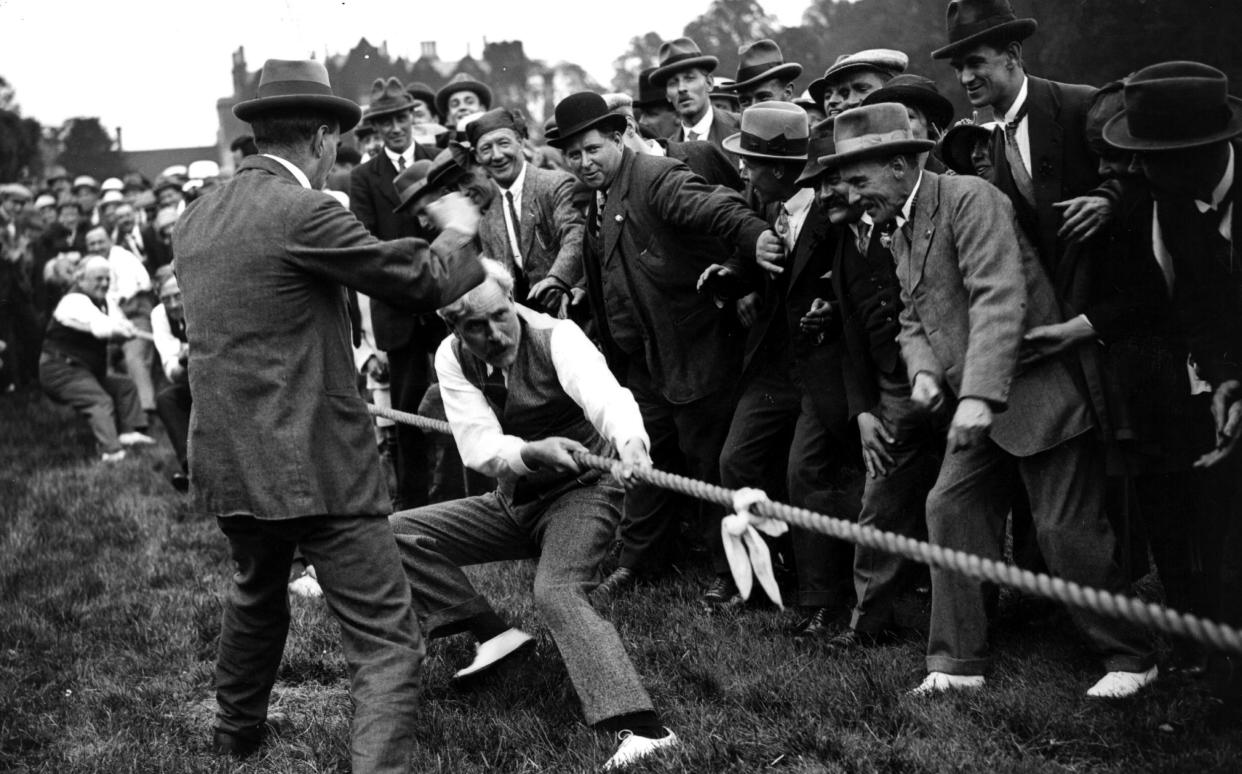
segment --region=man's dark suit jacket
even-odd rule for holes
[[[713,119],[711,128],[706,138],[698,138],[698,141],[705,141],[723,151],[723,140],[727,137],[738,132],[740,128],[740,115],[722,110],[714,106],[710,108],[713,112]],[[686,129],[680,125],[677,130],[666,139],[671,141],[686,142]],[[732,155],[726,154],[728,158],[734,158]]]
[[[752,256],[759,235],[769,228],[734,191],[707,184],[680,162],[625,149],[620,169],[607,194],[600,235],[588,234],[584,265],[592,311],[609,363],[622,378],[624,355],[610,338],[602,288],[602,273],[614,258],[634,307],[633,313],[643,339],[644,355],[656,387],[670,403],[683,404],[702,398],[736,382],[739,372],[742,343],[729,313],[717,306],[711,294],[696,292],[699,275],[711,264],[723,264],[741,273],[745,267],[737,255]],[[587,215],[588,224],[595,222],[597,207],[594,199]]]
[[[683,142],[665,139],[659,141],[664,148],[667,156],[680,161],[710,184],[723,186],[741,192],[744,187],[737,165],[717,146],[705,141]]]

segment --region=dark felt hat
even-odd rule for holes
[[[326,68],[317,60],[286,60],[270,59],[265,62],[261,72],[256,98],[238,103],[233,108],[234,115],[240,120],[249,122],[259,115],[272,111],[309,108],[328,112],[338,117],[340,132],[350,131],[361,119],[361,109],[355,102],[333,94]]]
[[[1036,29],[1039,23],[1033,18],[1017,18],[1009,0],[951,0],[947,8],[946,19],[949,44],[932,52],[933,59],[948,59],[965,50],[987,41],[1006,42],[1026,40]]]
[[[643,108],[654,105],[659,105],[672,108],[668,101],[665,90],[652,84],[650,75],[658,68],[652,67],[643,70],[639,76],[638,95],[633,103],[634,107]]]
[[[434,165],[432,161],[425,159],[417,159],[398,174],[394,181],[394,185],[401,199],[399,205],[393,209],[395,213],[403,212],[413,205],[423,191],[428,190],[428,184],[431,171]]]
[[[799,187],[813,187],[818,185],[818,177],[833,167],[821,163],[821,159],[830,158],[835,154],[835,145],[833,135],[833,126],[836,118],[827,118],[811,126],[809,145],[807,155],[807,162],[801,174],[796,182]]]
[[[786,63],[778,44],[769,39],[764,39],[739,48],[739,62],[735,82],[729,89],[734,91],[753,86],[770,79],[777,78],[784,82],[791,82],[800,75],[803,69],[801,65],[796,63]]]
[[[1123,94],[1125,110],[1108,121],[1103,128],[1103,138],[1110,146],[1131,151],[1152,151],[1186,149],[1220,142],[1242,134],[1242,99],[1228,95],[1228,80],[1223,72],[1207,65],[1188,61],[1174,61],[1152,65],[1135,72],[1125,84]]]
[[[947,130],[938,144],[940,157],[947,167],[958,174],[967,175],[975,175],[975,168],[971,157],[973,148],[976,142],[988,139],[995,130],[996,124],[985,124],[961,123]]]
[[[803,109],[789,102],[769,101],[754,105],[742,112],[739,132],[723,139],[722,144],[724,150],[742,157],[776,161],[806,161],[809,141],[809,128],[807,114]]]
[[[485,111],[491,108],[493,96],[491,89],[486,85],[474,79],[465,73],[458,73],[444,86],[436,92],[434,100],[436,110],[441,118],[447,120],[449,99],[453,94],[464,91],[472,92],[477,96]]]
[[[437,154],[428,173],[426,185],[436,188],[447,188],[455,184],[467,170],[459,162],[460,152],[450,148],[446,148]]]
[[[406,91],[400,80],[395,77],[391,77],[386,80],[377,78],[373,83],[370,92],[369,104],[364,113],[365,117],[369,123],[380,117],[413,109],[413,99]]]
[[[952,103],[938,91],[934,81],[918,75],[906,73],[896,76],[886,83],[885,86],[871,93],[861,103],[867,105],[891,102],[919,108],[926,116],[929,121],[943,131],[949,126],[953,119],[954,109]]]
[[[838,165],[877,156],[892,156],[904,153],[919,153],[931,150],[936,144],[929,140],[914,139],[907,114],[904,106],[894,103],[883,103],[875,105],[862,106],[848,110],[835,117],[834,130],[835,154],[820,158],[820,163],[826,165]]]
[[[576,135],[597,127],[602,131],[611,131],[624,132],[627,127],[626,116],[610,112],[606,102],[601,95],[590,91],[582,91],[568,96],[557,104],[554,111],[558,132],[556,137],[547,141],[552,147],[562,148]]]
[[[691,68],[700,68],[710,73],[718,66],[719,61],[717,57],[703,54],[696,42],[686,36],[662,44],[658,53],[659,63],[650,76],[651,83],[662,90],[669,78],[677,72]]]
[[[413,82],[406,86],[406,92],[412,98],[424,102],[430,109],[435,110],[435,92],[427,84],[420,82]]]

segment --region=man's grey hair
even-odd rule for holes
[[[481,257],[480,261],[485,273],[485,278],[481,283],[454,301],[437,310],[437,314],[451,326],[455,326],[460,319],[476,309],[481,289],[485,288],[489,282],[493,282],[512,300],[514,284],[513,276],[505,265],[500,262],[488,257]]]
[[[88,269],[100,266],[110,269],[110,264],[107,258],[96,255],[88,255],[79,261],[72,273],[72,280],[74,284],[80,283],[85,276]]]

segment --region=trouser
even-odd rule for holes
[[[432,470],[431,442],[427,433],[411,425],[398,423],[396,427],[396,442],[395,469],[397,488],[394,499],[398,508],[412,508],[427,504]],[[417,344],[410,344],[388,352],[392,409],[416,414],[429,382],[429,355]]]
[[[154,382],[152,372],[154,357],[154,346],[151,341],[136,337],[122,343],[121,348],[127,373],[137,389],[140,405],[143,411],[150,412],[156,410]],[[151,327],[149,315],[143,314],[128,318],[136,329],[150,333]]]
[[[563,657],[568,674],[580,698],[587,722],[592,724],[621,715],[653,708],[615,628],[589,603],[586,592],[599,582],[599,563],[610,544],[619,518],[623,492],[611,476],[590,472],[573,481],[520,504],[497,492],[433,505],[394,514],[390,519],[414,594],[414,606],[430,638],[464,631],[471,619],[493,609],[475,589],[461,568],[480,563],[539,557],[533,591],[535,605]]]
[[[727,384],[712,394],[686,404],[673,404],[661,395],[641,358],[631,358],[625,382],[637,402],[651,443],[650,454],[656,468],[712,483],[719,483],[719,461],[735,405],[735,388]],[[718,538],[722,508],[694,499],[682,497],[656,486],[640,485],[627,492],[620,534],[622,545],[618,566],[634,570],[654,562],[656,550],[670,527],[677,523],[680,511],[687,512],[710,545],[709,535],[713,525]]]
[[[1125,593],[1125,584],[1115,560],[1115,538],[1103,511],[1104,457],[1090,433],[1085,433],[1045,451],[1026,457],[1013,457],[988,438],[974,448],[946,454],[936,483],[926,502],[930,542],[997,561],[1002,560],[1005,517],[1010,508],[1012,480],[1016,471],[1028,495],[1039,548],[1054,576],[1113,593]],[[983,674],[989,664],[983,581],[944,569],[932,568],[933,595],[927,662],[928,670],[960,675]],[[1152,665],[1151,644],[1140,627],[1071,607],[1071,617],[1093,649],[1103,655],[1108,671],[1143,671]]]
[[[110,374],[97,375],[78,361],[46,351],[40,358],[40,382],[46,394],[54,400],[67,404],[84,416],[102,452],[109,453],[121,450],[117,434],[146,428],[146,418],[140,406],[133,382],[122,376]]]
[[[277,676],[290,621],[287,584],[295,547],[314,565],[328,607],[340,625],[342,652],[348,665],[354,712],[351,734],[353,772],[406,772],[414,744],[414,728],[424,647],[410,603],[410,592],[387,519],[382,516],[318,516],[279,520],[261,520],[248,516],[219,517],[218,524],[227,537],[236,570],[225,602],[216,672],[217,730],[245,737],[266,720],[270,694]]]
[[[188,381],[166,384],[156,396],[156,409],[161,421],[165,427],[183,472],[188,470],[187,449],[188,426],[192,400]]]

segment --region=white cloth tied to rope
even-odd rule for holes
[[[759,531],[774,538],[783,535],[788,529],[787,524],[778,520],[754,515],[750,511],[757,503],[770,501],[768,497],[761,489],[743,488],[736,491],[733,496],[733,513],[722,520],[721,531],[725,554],[736,585],[742,597],[748,600],[755,578],[771,600],[783,609],[780,591],[774,576],[769,549]]]

